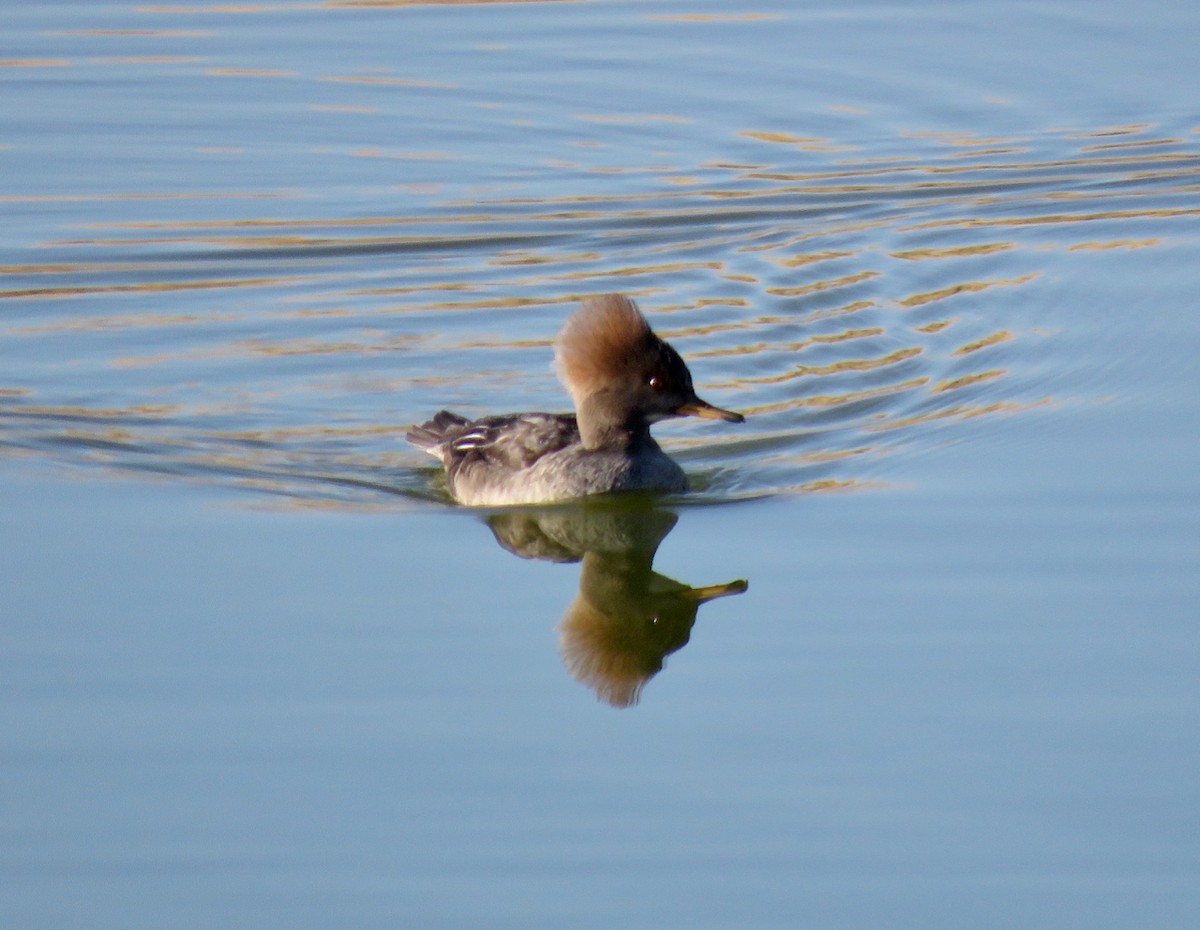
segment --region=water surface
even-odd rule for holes
[[[1200,545],[1196,273],[1200,172],[1195,11],[1153,2],[1132,17],[1118,4],[839,5],[636,3],[41,4],[7,11],[0,67],[0,410],[3,657],[3,923],[15,926],[991,926],[1184,927],[1197,909],[1196,729]],[[629,292],[689,361],[702,397],[748,414],[746,425],[671,422],[655,428],[698,489],[681,500],[478,515],[449,507],[432,461],[402,441],[405,429],[443,406],[470,414],[567,406],[549,364],[554,333],[584,295]]]

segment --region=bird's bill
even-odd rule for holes
[[[701,604],[722,597],[741,594],[748,590],[748,582],[744,580],[737,580],[729,583],[714,585],[698,588],[690,588],[680,592],[681,598]]]
[[[742,414],[716,407],[698,398],[694,398],[677,409],[676,413],[681,416],[694,416],[709,419],[717,419],[735,423],[744,422],[745,418]]]

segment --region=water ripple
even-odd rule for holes
[[[620,290],[638,298],[658,329],[689,359],[703,395],[751,417],[742,431],[691,423],[667,424],[658,433],[695,477],[700,501],[861,488],[896,479],[905,455],[936,447],[951,428],[969,436],[970,423],[1093,398],[1055,395],[1047,381],[1056,336],[1038,325],[1044,284],[1093,254],[1168,247],[1200,212],[1193,204],[1200,174],[1197,143],[1148,125],[1048,131],[1010,139],[909,134],[884,146],[756,128],[736,135],[761,150],[753,161],[705,157],[693,165],[556,162],[545,167],[550,181],[488,196],[441,187],[398,195],[414,209],[402,212],[296,215],[296,196],[278,191],[201,194],[184,190],[72,197],[32,191],[25,199],[70,207],[62,236],[30,245],[0,272],[3,338],[18,350],[0,385],[0,450],[69,464],[165,474],[287,496],[298,502],[381,506],[440,494],[434,468],[401,441],[405,427],[444,405],[470,413],[563,408],[567,400],[549,370],[550,341],[565,315],[586,294]],[[595,190],[596,171],[638,180],[628,189]],[[158,203],[154,218],[98,208]],[[280,201],[288,207],[276,215],[247,212]]]

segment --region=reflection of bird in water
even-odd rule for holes
[[[665,657],[687,643],[701,604],[718,597],[743,593],[749,587],[744,580],[694,589],[654,572],[652,566],[657,547],[678,521],[675,513],[645,505],[633,507],[627,506],[583,506],[566,509],[503,512],[492,516],[488,522],[501,545],[523,557],[561,562],[582,561],[579,592],[560,623],[560,652],[571,676],[595,690],[599,698],[618,708],[636,704],[645,683],[663,668]]]
[[[697,397],[688,368],[677,352],[654,333],[631,299],[615,294],[589,299],[565,324],[556,343],[555,356],[559,374],[572,396],[576,414],[523,413],[486,417],[473,421],[444,410],[407,433],[408,440],[440,460],[446,469],[448,490],[457,501],[471,506],[546,503],[617,491],[646,490],[681,492],[689,487],[683,471],[657,444],[650,434],[651,424],[670,417],[694,416],[742,423],[744,416],[711,405]]]
[[[560,623],[560,647],[565,664],[574,678],[592,687],[599,697],[615,707],[635,704],[645,683],[662,669],[665,657],[687,643],[700,606],[708,600],[748,590],[745,580],[693,589],[649,570],[649,564],[631,569],[629,565],[595,553],[586,553],[583,558],[580,592]]]

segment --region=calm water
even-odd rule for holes
[[[1199,9],[1158,0],[1130,12],[1121,4],[479,3],[35,4],[0,12],[0,546],[0,925],[16,927],[1192,927],[1200,910],[1200,630],[1200,323]],[[430,459],[403,443],[404,429],[444,405],[468,414],[566,406],[549,366],[552,336],[582,295],[630,292],[689,361],[704,398],[748,414],[747,424],[669,423],[656,429],[699,488],[681,500],[480,514],[449,507]]]

